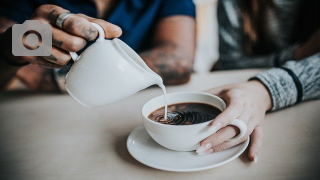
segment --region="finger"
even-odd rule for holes
[[[252,120],[249,120],[247,126],[247,131],[245,135],[241,139],[233,140],[230,138],[220,144],[217,145],[211,148],[216,152],[217,152],[225,150],[235,146],[246,141],[253,131],[256,126],[256,123],[252,122]],[[239,133],[239,130],[238,131]],[[231,141],[228,141],[229,140]]]
[[[69,33],[83,38],[89,41],[93,40],[97,37],[98,33],[98,32],[94,26],[85,18],[76,15],[72,15],[67,18],[64,21],[62,25],[63,30],[67,31]],[[36,19],[43,23],[43,21],[50,23],[53,27],[57,27],[56,22],[59,16],[63,13],[69,11],[54,5],[42,5],[36,10],[31,19]]]
[[[71,59],[71,57],[68,52],[62,50],[55,47],[52,47],[52,54],[49,56],[42,56],[42,58],[51,62],[58,65],[65,66]]]
[[[227,101],[227,107],[222,113],[218,115],[212,123],[211,131],[216,130],[226,126],[233,120],[237,118],[237,117],[241,115],[244,105],[244,100],[242,96],[242,94],[240,90],[228,90],[227,92],[223,94],[224,99]]]
[[[263,133],[262,128],[261,126],[257,126],[254,130],[251,136],[250,148],[249,149],[248,156],[250,160],[255,162],[256,164],[258,160],[258,156],[262,146],[263,140]]]
[[[56,28],[52,28],[52,44],[56,47],[60,48],[64,50],[72,52],[76,52],[84,48],[87,43],[86,40],[80,37],[72,35],[60,29]]]
[[[70,15],[63,23],[63,30],[67,31],[69,33],[83,38],[89,41],[95,40],[98,35],[98,32],[96,28],[86,19],[82,17],[75,15]]]
[[[43,22],[49,23],[53,26],[56,26],[56,21],[59,15],[65,12],[68,12],[68,10],[67,10],[55,5],[42,5],[38,7],[32,15],[30,19],[33,20],[37,19],[38,20],[43,23],[45,23]]]
[[[105,34],[105,38],[115,38],[121,36],[122,32],[121,28],[118,26],[111,23],[105,21],[101,19],[97,19],[87,16],[83,14],[77,14],[77,16],[82,17],[86,19],[91,22],[98,24],[104,29]]]
[[[207,150],[202,152],[197,153],[197,155],[205,155],[210,154],[215,151],[211,148]]]
[[[39,57],[34,57],[33,59],[29,61],[30,63],[36,65],[47,68],[52,68],[50,69],[57,68],[61,68],[64,66],[56,64],[46,60],[46,59],[43,58],[38,56]]]
[[[238,132],[239,134],[239,129],[233,126],[228,126],[226,127],[221,129],[216,133],[210,136],[205,139],[200,143],[200,147],[195,151],[198,153],[202,153],[220,144],[221,144],[226,141],[230,139],[236,135]]]

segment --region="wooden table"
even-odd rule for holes
[[[184,173],[168,172],[151,168],[136,161],[129,153],[126,146],[126,141],[130,132],[142,122],[140,115],[141,108],[146,101],[162,93],[160,88],[152,87],[117,103],[103,107],[90,109],[80,105],[68,95],[48,94],[24,91],[4,92],[0,93],[0,179],[48,180],[53,179],[147,179],[214,179],[218,180],[227,179],[320,179],[320,101],[311,101],[267,115],[263,125],[264,133],[264,140],[263,147],[257,165],[247,160],[247,150],[238,158],[227,164],[216,168],[203,171]],[[167,92],[186,91],[201,91],[212,87],[235,82],[243,82],[261,70],[242,70],[240,71],[224,71],[200,75],[193,75],[191,82],[185,85],[168,87]]]

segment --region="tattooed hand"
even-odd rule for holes
[[[75,14],[68,17],[63,23],[63,29],[58,28],[56,25],[56,21],[59,15],[66,11],[68,11],[60,7],[53,5],[43,5],[36,9],[36,10],[31,17],[30,20],[39,20],[43,24],[50,24],[52,27],[53,38],[52,41],[52,55],[40,57],[30,56],[17,57],[10,55],[6,55],[6,59],[7,59],[17,64],[23,64],[27,62],[44,67],[49,68],[60,68],[66,65],[70,61],[71,57],[68,52],[76,52],[82,49],[86,45],[87,41],[91,41],[95,39],[98,35],[98,30],[89,22],[94,22],[102,26],[106,34],[106,38],[110,38],[119,37],[122,33],[121,29],[117,26],[103,20],[99,19],[92,18],[82,14]],[[22,41],[27,48],[28,46],[25,42],[25,37],[28,35],[26,34]],[[2,39],[9,41],[12,38],[6,37]],[[7,49],[6,52],[12,52],[11,49]],[[4,34],[10,36],[10,33]],[[29,47],[31,49],[33,47]]]

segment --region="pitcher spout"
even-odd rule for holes
[[[115,38],[112,41],[116,44],[116,48],[117,46],[120,52],[121,50],[127,57],[126,59],[136,68],[145,73],[150,74],[145,76],[147,77],[145,78],[149,79],[149,82],[153,82],[154,83],[149,85],[151,85],[156,84],[160,86],[162,85],[163,87],[163,81],[161,77],[156,73],[150,69],[140,56],[134,51],[126,44],[124,42],[117,38]]]

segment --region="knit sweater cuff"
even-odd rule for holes
[[[258,74],[254,78],[259,80],[265,85],[268,90],[271,97],[273,106],[271,110],[272,111],[278,110],[282,108],[290,106],[295,104],[297,100],[297,89],[295,84],[292,78],[285,70],[277,68],[273,68],[271,69]]]

